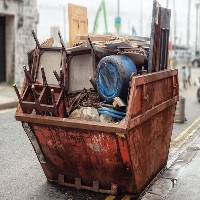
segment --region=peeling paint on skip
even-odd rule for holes
[[[137,91],[136,89],[133,93],[133,97],[136,97],[137,93]]]
[[[109,142],[109,138],[110,139],[108,135],[106,135],[103,133],[99,134],[98,136],[94,135],[92,139],[92,142],[95,143],[101,142],[102,140],[107,139]]]
[[[95,151],[102,151],[103,150],[101,146],[99,145],[90,143],[89,146],[89,147]]]
[[[103,133],[102,133],[98,135],[94,135],[91,140],[91,143],[88,144],[89,147],[95,151],[106,151],[106,153],[109,149],[109,145],[106,143],[105,142],[103,146],[102,147],[102,143],[104,140],[108,140],[109,142],[109,136],[108,136]]]

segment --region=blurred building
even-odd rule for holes
[[[51,26],[50,29],[50,36],[54,38],[54,42],[53,46],[62,46],[60,44],[60,40],[58,35],[58,31],[60,30],[59,26]]]
[[[27,52],[31,50],[31,49],[35,47],[35,42],[31,33],[31,30],[36,30],[36,26],[38,19],[37,11],[36,6],[36,0],[0,0],[0,82],[6,82],[7,84],[11,84],[15,83],[18,85],[23,85],[24,74],[23,69],[23,65],[28,65]]]
[[[171,65],[176,68],[177,64],[186,65],[186,66],[191,64],[192,54],[191,49],[187,47],[178,45],[174,45],[170,44],[169,47],[169,56],[170,62],[173,62],[169,65]]]

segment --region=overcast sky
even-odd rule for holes
[[[67,7],[68,3],[71,3],[82,6],[87,7],[88,19],[88,29],[89,33],[92,33],[95,17],[99,6],[102,0],[53,0],[49,1],[45,0],[37,0],[37,6],[39,14],[39,22],[38,26],[37,33],[39,40],[44,40],[50,37],[50,26],[58,26],[62,34],[66,33],[66,41],[68,38],[68,16]],[[131,34],[131,28],[133,25],[136,31],[137,35],[141,36],[150,37],[150,27],[152,11],[153,0],[120,0],[120,6],[121,28],[121,34]],[[174,9],[176,12],[176,29],[177,43],[184,45],[188,44],[187,43],[187,26],[188,0],[175,0],[175,10],[173,7],[173,0],[168,0],[168,8],[171,9],[171,32],[170,37],[173,41],[174,35]],[[118,0],[105,0],[106,6],[107,17],[108,25],[108,31],[113,34],[117,33],[114,26],[114,20],[117,15],[117,4]],[[195,44],[196,32],[196,9],[195,4],[200,2],[200,0],[191,0],[190,25],[190,44],[193,45]],[[99,22],[98,33],[102,35],[105,31],[103,20],[103,12],[100,17]],[[162,7],[167,7],[167,0],[158,0]],[[64,32],[64,28],[66,29]]]

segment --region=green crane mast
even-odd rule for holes
[[[93,31],[94,35],[95,34],[97,33],[98,25],[99,17],[102,10],[103,10],[104,20],[105,29],[105,33],[108,34],[107,20],[106,13],[105,1],[103,0],[102,0],[97,12],[95,19],[95,21]]]

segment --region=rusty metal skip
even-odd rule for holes
[[[70,103],[70,89],[69,84],[70,62],[73,56],[89,54],[95,49],[95,58],[99,55],[98,48],[93,45],[93,49],[91,49],[92,40],[88,45],[78,47],[81,51],[75,51],[74,48],[66,50],[63,43],[61,48],[56,48],[40,45],[33,31],[37,46],[33,54],[29,72],[24,67],[25,73],[25,81],[20,95],[15,84],[14,87],[19,99],[19,104],[14,117],[21,122],[24,129],[31,142],[43,170],[48,180],[56,182],[61,185],[83,189],[115,195],[120,193],[133,194],[139,195],[145,188],[165,166],[167,162],[176,105],[179,97],[178,70],[167,69],[166,62],[166,54],[164,59],[165,65],[163,69],[162,62],[156,62],[164,56],[154,56],[159,53],[154,51],[158,46],[150,48],[150,54],[151,64],[148,69],[148,73],[136,74],[130,76],[130,82],[128,87],[127,104],[124,118],[115,122],[111,123],[96,121],[89,121],[77,119],[71,119],[68,117],[75,102],[89,96],[86,92],[82,94],[79,90],[79,95],[71,99],[71,106]],[[55,70],[51,73],[55,75],[58,84],[54,85],[47,83],[47,78],[42,67],[42,71],[43,85],[38,81],[37,77],[40,58],[45,51],[51,51],[57,53],[61,53],[61,68],[60,77]],[[92,65],[97,64],[99,60],[92,59]],[[162,44],[160,44],[159,51],[161,52],[162,48]],[[167,51],[167,47],[165,43],[165,54]],[[98,85],[93,84],[95,90]],[[99,99],[95,96],[97,104]],[[159,30],[158,26],[155,31]]]
[[[156,175],[166,164],[167,160],[174,117],[176,102],[178,99],[178,87],[177,70],[169,70],[136,77],[132,77],[127,110],[125,118],[117,124],[104,123],[64,118],[59,118],[48,116],[35,115],[23,113],[19,105],[15,115],[16,119],[22,122],[25,132],[30,129],[37,140],[32,141],[32,137],[28,137],[32,143],[39,158],[41,153],[38,153],[37,148],[33,145],[37,142],[46,161],[45,163],[39,160],[41,165],[48,180],[58,182],[59,184],[84,189],[111,194],[117,194],[118,191],[134,194],[140,194],[144,189]]]

